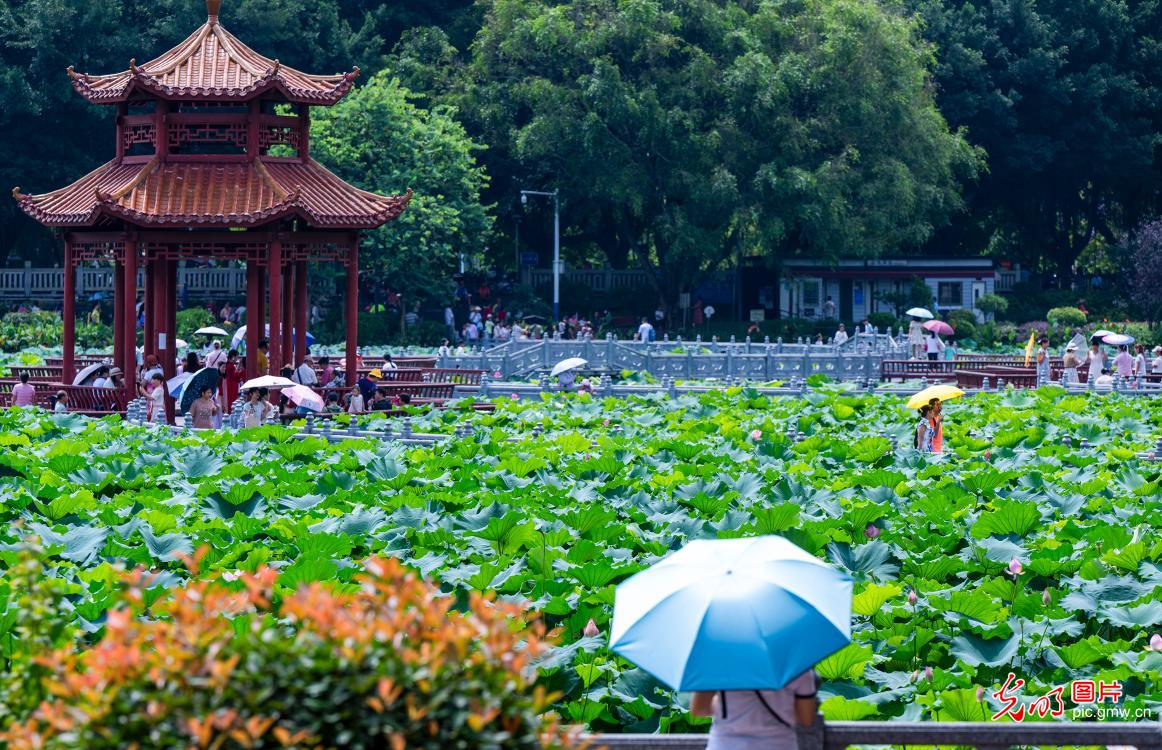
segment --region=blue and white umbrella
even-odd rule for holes
[[[780,689],[821,660],[850,642],[852,579],[779,536],[768,536],[746,539],[698,540],[617,586],[611,632],[611,648],[676,690],[693,691]]]
[[[179,398],[180,413],[184,414],[188,411],[194,400],[198,398],[203,388],[208,387],[213,392],[217,392],[220,376],[218,369],[206,367],[197,371],[183,384]]]

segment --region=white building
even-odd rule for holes
[[[882,294],[909,290],[915,277],[923,280],[931,290],[934,303],[942,314],[962,307],[976,311],[976,300],[985,295],[1009,290],[1020,271],[996,268],[992,259],[980,258],[934,259],[926,258],[878,259],[843,260],[832,263],[806,259],[794,259],[783,262],[778,281],[777,317],[821,318],[829,316],[843,320],[859,321],[874,312],[896,313],[893,305],[882,300]],[[767,306],[773,301],[769,293],[760,295],[760,306]]]

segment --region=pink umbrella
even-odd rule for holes
[[[315,411],[321,412],[324,407],[324,402],[322,397],[307,386],[299,385],[295,385],[291,387],[283,388],[281,392],[284,395],[292,402],[301,407]]]
[[[955,331],[949,324],[938,320],[930,320],[922,324],[922,327],[939,335],[954,335]]]

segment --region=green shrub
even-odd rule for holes
[[[978,321],[975,314],[971,309],[965,308],[958,308],[947,313],[947,321],[956,331],[957,338],[970,338],[974,336]]]
[[[999,315],[1003,315],[1009,308],[1009,303],[1008,299],[1000,295],[994,294],[986,294],[979,298],[976,305],[986,316],[995,317]]]
[[[195,336],[194,331],[207,326],[223,326],[213,313],[203,307],[193,307],[177,311],[176,316],[177,337],[184,340],[193,345]]]
[[[899,322],[895,315],[885,312],[873,312],[867,316],[869,323],[882,331],[889,329],[894,329],[898,327]]]
[[[1056,307],[1049,310],[1046,315],[1046,319],[1051,327],[1057,330],[1078,328],[1086,324],[1087,314],[1075,307]]]
[[[144,737],[152,748],[343,748],[347,750],[479,748],[514,750],[560,750],[573,744],[552,720],[540,718],[553,696],[536,686],[531,661],[546,652],[543,625],[525,620],[519,605],[493,602],[473,593],[460,605],[392,559],[372,559],[350,585],[335,589],[316,583],[276,595],[277,571],[266,567],[228,579],[219,575],[178,589],[171,598],[147,607],[141,595],[144,573],[130,576],[129,594],[109,614],[103,638],[83,654],[70,647],[43,652],[27,687],[52,694],[23,721],[14,721],[0,736],[9,750],[116,750],[139,746]]]

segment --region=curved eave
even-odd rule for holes
[[[252,85],[239,88],[172,87],[159,84],[149,76],[140,72],[126,71],[120,74],[96,78],[81,74],[71,74],[74,89],[92,104],[117,104],[127,101],[135,91],[141,91],[163,99],[175,101],[248,101],[273,91],[281,94],[288,102],[312,105],[329,106],[339,102],[350,92],[358,75],[358,69],[337,77],[331,90],[315,90],[294,86],[282,78],[281,74],[273,71]],[[94,86],[92,82],[104,79],[115,80],[124,77],[124,81],[108,86]]]
[[[405,195],[381,198],[382,209],[372,214],[358,216],[331,214],[314,211],[296,195],[265,210],[244,214],[203,214],[153,215],[127,208],[110,198],[101,198],[87,212],[67,213],[54,213],[43,210],[36,202],[37,196],[24,195],[17,198],[20,208],[29,216],[43,225],[55,228],[91,227],[104,216],[116,218],[141,227],[175,228],[182,227],[253,227],[291,216],[298,216],[315,228],[364,230],[377,228],[399,217],[410,203],[413,193],[410,188]]]

